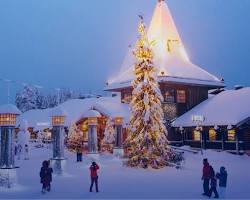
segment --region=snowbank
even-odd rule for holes
[[[84,156],[83,163],[77,163],[75,155],[68,152],[66,152],[67,161],[66,166],[66,176],[53,176],[52,191],[44,195],[41,194],[41,187],[39,173],[42,161],[51,157],[52,149],[32,149],[31,152],[30,160],[21,160],[16,163],[21,168],[17,169],[19,188],[10,190],[0,190],[1,198],[6,199],[14,198],[23,199],[115,199],[159,199],[157,198],[166,199],[210,199],[202,196],[202,182],[201,178],[202,168],[202,159],[206,157],[217,173],[221,166],[225,166],[228,172],[228,182],[226,194],[226,198],[243,199],[250,199],[250,192],[248,188],[250,177],[249,169],[250,163],[250,157],[246,156],[241,156],[230,154],[226,152],[218,152],[211,150],[204,151],[204,155],[185,152],[184,155],[186,159],[183,169],[167,168],[158,170],[146,169],[134,169],[123,166],[121,160],[108,155],[104,155],[97,161],[100,166],[99,177],[99,193],[89,193],[90,180],[89,175],[89,167],[90,161]]]

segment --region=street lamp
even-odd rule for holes
[[[3,185],[10,187],[14,183],[16,171],[15,172],[16,165],[15,167],[14,148],[14,137],[15,131],[14,131],[16,124],[16,117],[21,114],[20,110],[15,106],[11,104],[7,104],[5,105],[1,105],[0,108],[0,146],[0,177],[5,180],[4,181]]]
[[[184,145],[184,129],[181,125],[179,128],[179,129],[181,133],[182,139],[182,145]]]
[[[62,161],[65,160],[64,153],[64,142],[65,132],[64,128],[66,113],[63,109],[57,108],[56,108],[52,110],[51,115],[52,132],[53,152],[53,156],[51,160],[52,160],[54,169],[57,174],[61,174],[63,172],[62,165]]]
[[[114,118],[115,134],[115,148],[114,146],[113,151],[114,155],[118,156],[122,156],[124,155],[123,144],[122,146],[123,140],[123,135],[122,131],[123,123],[123,117],[116,117]]]
[[[198,132],[199,130],[200,136],[200,140],[201,146],[200,144],[201,148],[200,146],[201,152],[202,155],[203,153],[203,139],[202,134],[203,136],[202,132],[202,128],[201,126],[204,121],[205,121],[205,117],[202,115],[192,115],[191,120],[192,118],[192,123],[193,121],[196,125],[196,128],[195,128]]]

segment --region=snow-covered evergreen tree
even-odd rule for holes
[[[67,140],[66,145],[69,151],[73,152],[77,152],[76,151],[79,146],[82,150],[83,148],[84,136],[82,132],[77,126],[75,123],[72,123],[70,127],[69,126],[69,131]]]
[[[36,109],[37,107],[36,102],[38,94],[38,90],[28,85],[25,85],[22,91],[16,94],[16,106],[23,112],[33,109]]]
[[[152,48],[153,42],[149,41],[146,32],[142,16],[138,28],[139,34],[139,38],[134,49],[133,53],[136,59],[136,62],[134,66],[135,79],[132,84],[133,87],[132,100],[130,104],[132,114],[130,120],[129,135],[125,143],[126,150],[127,150],[129,159],[128,161],[128,165],[134,167],[134,166],[145,167],[150,166],[154,168],[158,168],[166,166],[167,164],[175,154],[168,145],[167,135],[167,131],[163,122],[164,117],[161,102],[163,98],[158,85],[156,71],[153,62],[153,53]]]
[[[106,124],[105,130],[104,133],[103,143],[106,144],[113,144],[115,140],[115,133],[113,120],[110,118],[109,118]]]

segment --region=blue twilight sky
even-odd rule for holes
[[[129,45],[135,41],[137,33],[138,14],[144,14],[147,23],[149,22],[156,4],[157,0],[0,0],[0,78],[7,78],[17,81],[45,86],[47,92],[48,88],[63,87],[70,88],[84,92],[96,92],[101,93],[107,79],[118,72]],[[226,84],[230,87],[236,84],[250,85],[250,0],[166,0],[170,9],[189,56],[193,62],[219,77],[224,77]],[[0,82],[0,103],[6,103],[6,83]],[[11,84],[11,97],[15,96],[15,91],[20,88],[21,84]]]

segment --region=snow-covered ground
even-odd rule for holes
[[[202,196],[202,183],[201,179],[202,159],[206,157],[217,172],[222,164],[227,168],[229,174],[227,192],[227,198],[250,198],[250,186],[249,188],[250,173],[248,173],[250,165],[250,157],[234,155],[224,152],[218,152],[211,150],[205,151],[203,157],[200,153],[196,154],[185,152],[185,156],[186,160],[182,169],[166,168],[158,170],[148,169],[133,169],[123,166],[121,160],[110,155],[101,156],[98,162],[101,168],[99,174],[99,193],[88,193],[90,181],[88,168],[90,160],[84,159],[83,163],[77,163],[73,154],[66,152],[67,159],[66,174],[62,176],[53,176],[52,191],[49,193],[41,194],[41,186],[39,176],[40,165],[43,160],[51,157],[51,150],[46,148],[38,149],[33,148],[31,154],[31,159],[18,161],[17,165],[21,167],[17,170],[18,176],[18,185],[12,189],[0,189],[0,198],[8,199],[9,198],[35,199],[42,198],[57,198],[61,199],[66,198],[119,198],[199,198],[208,199]]]

